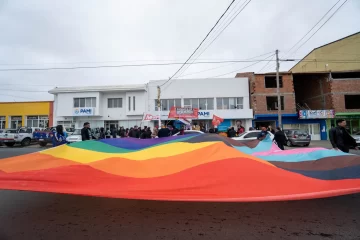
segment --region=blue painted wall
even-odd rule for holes
[[[227,131],[227,130],[231,125],[231,120],[229,119],[224,119],[224,120],[218,127],[218,131]]]

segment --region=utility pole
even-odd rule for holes
[[[158,129],[162,128],[161,127],[161,100],[160,98],[161,94],[161,90],[160,86],[157,86],[157,94],[158,92],[157,98],[158,114]]]
[[[280,92],[279,79],[279,68],[280,66],[278,53],[280,52],[277,49],[276,51],[276,79],[277,89],[278,107],[278,125],[281,129],[282,127],[282,108]]]

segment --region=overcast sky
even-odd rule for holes
[[[135,1],[115,0],[66,0],[60,1],[38,0],[0,0],[0,68],[34,68],[109,65],[136,64],[151,62],[184,62],[195,49],[230,3],[231,0],[144,0]],[[281,54],[286,55],[287,51],[311,29],[315,24],[338,0],[252,0],[249,4],[201,56],[196,61],[246,59],[279,49]],[[56,86],[103,85],[112,85],[145,83],[150,80],[166,79],[176,72],[180,65],[164,66],[42,71],[26,71],[0,72],[0,101],[52,100],[52,96],[44,92],[26,92],[13,90],[46,91]],[[360,0],[349,0],[303,47],[290,57],[301,58],[314,48],[354,33],[360,31]],[[262,62],[241,70],[252,63],[201,64],[191,65],[183,74],[185,78],[207,78],[229,73],[221,77],[234,77],[236,72],[253,71],[258,72],[267,62]],[[245,0],[236,0],[233,5],[234,9],[227,19],[240,7]],[[294,63],[283,63],[280,70],[289,70]],[[275,64],[271,63],[262,71],[274,71]],[[269,54],[254,59],[271,59]],[[210,35],[208,43],[217,35]],[[187,75],[198,71],[205,71],[197,74]],[[222,66],[223,67],[207,71],[205,70]]]

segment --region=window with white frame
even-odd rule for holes
[[[90,97],[86,98],[74,98],[74,108],[78,108],[91,107],[96,107],[96,98],[94,97]]]
[[[131,111],[131,98],[129,95],[128,100],[128,111]]]
[[[122,108],[122,98],[108,98],[108,108]]]
[[[133,96],[133,111],[135,111],[135,96]]]
[[[204,110],[213,110],[214,108],[214,99],[212,98],[186,98],[188,99],[184,99],[184,107],[199,108],[197,109]]]
[[[0,116],[0,129],[5,129],[6,127],[5,128],[6,117],[4,116]]]
[[[243,97],[233,97],[229,98],[218,98],[216,99],[217,109],[219,110],[236,109],[243,109]]]
[[[181,107],[181,99],[161,99],[160,102],[162,111],[167,111],[171,109],[173,107]],[[155,110],[158,111],[158,100],[155,100]]]
[[[44,128],[50,127],[49,126],[49,120],[48,116],[27,116],[27,125],[25,126],[29,127]]]
[[[65,128],[75,128],[75,123],[72,121],[59,121],[58,120],[57,125],[61,125]]]

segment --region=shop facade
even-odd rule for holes
[[[340,112],[335,114],[335,118],[333,119],[329,119],[328,118],[327,123],[329,127],[334,126],[336,126],[336,120],[341,119],[342,119],[346,120],[347,124],[347,126],[346,128],[350,134],[355,134],[359,132],[360,132],[360,112]]]
[[[335,117],[333,110],[305,110],[298,113],[290,114],[282,114],[282,119],[283,129],[300,129],[308,132],[311,136],[311,140],[328,140],[328,131],[329,127],[326,120]],[[273,127],[278,126],[278,114],[255,114],[253,122],[253,127],[259,130],[261,126],[271,126]]]
[[[78,129],[82,128],[85,122],[89,122],[93,129],[102,127],[111,129],[123,127],[128,128],[141,124],[146,105],[146,84],[140,84],[138,85],[110,86],[88,87],[58,88],[48,91],[54,95],[54,123]]]
[[[4,129],[9,128],[15,129],[21,127],[26,127],[45,128],[53,125],[53,101],[38,101],[36,102],[8,102],[0,103],[0,129]]]
[[[190,126],[199,125],[204,126],[207,130],[212,127],[212,120],[214,115],[225,120],[218,126],[218,131],[225,131],[230,127],[237,127],[237,122],[241,122],[242,126],[246,129],[250,128],[253,115],[253,111],[249,105],[249,101],[248,78],[239,78],[217,79],[175,79],[168,83],[165,81],[150,81],[148,85],[148,101],[147,110],[144,115],[153,116],[151,120],[148,119],[144,125],[153,127],[158,125],[158,116],[160,116],[162,126],[169,124],[175,125],[179,123],[174,121],[178,119],[168,118],[171,107],[195,108],[199,109],[197,118],[185,120],[190,122]],[[157,86],[161,86],[160,110],[158,107],[157,91]]]

